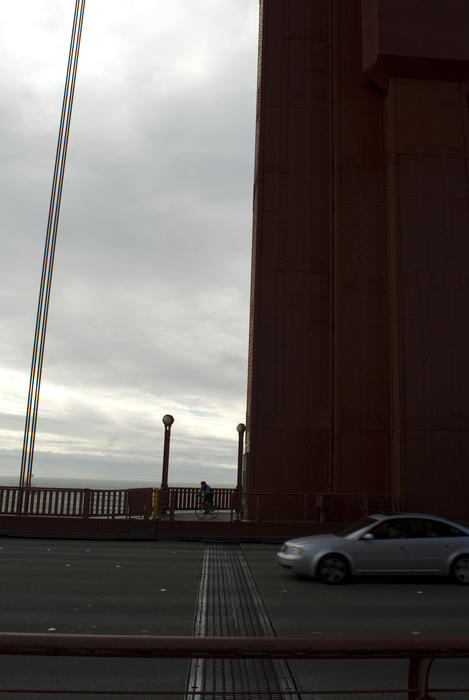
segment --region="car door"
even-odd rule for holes
[[[418,573],[445,573],[447,569],[447,563],[451,556],[452,552],[458,548],[461,538],[465,534],[447,523],[429,518],[410,518],[408,524],[408,532],[407,543],[408,553],[412,561],[412,571]]]
[[[356,573],[408,573],[411,568],[411,555],[406,545],[407,524],[404,518],[394,518],[380,522],[365,534],[373,536],[370,538],[364,537],[354,542],[353,551]]]

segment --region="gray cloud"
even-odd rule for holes
[[[257,0],[174,0],[170,4],[155,0],[133,3],[104,1],[87,5],[55,265],[35,463],[35,473],[82,474],[148,479],[162,459],[162,414],[172,411],[176,418],[172,450],[172,473],[177,481],[198,481],[201,470],[210,481],[235,481],[237,422],[244,419],[245,407],[256,68]],[[60,0],[42,0],[40,13],[34,0],[19,0],[3,18],[9,32],[0,52],[3,70],[0,80],[0,165],[2,252],[0,263],[0,388],[4,449],[0,454],[0,469],[9,474],[19,462],[34,321],[71,17]]]

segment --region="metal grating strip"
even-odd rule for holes
[[[204,553],[194,625],[194,636],[250,636],[273,637],[275,632],[242,550],[238,545],[224,544],[206,544]],[[296,687],[287,662],[281,660],[211,659],[200,659],[191,661],[186,688],[187,699],[202,700],[205,690],[216,694],[209,696],[217,700],[239,700],[233,693],[242,693],[245,700],[259,698],[254,691],[268,691],[261,697],[271,700],[283,700],[282,691],[294,691]],[[299,700],[296,694],[287,696]]]

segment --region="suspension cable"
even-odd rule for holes
[[[71,120],[84,13],[86,0],[76,0],[62,106],[56,154],[52,182],[40,287],[37,309],[26,414],[19,483],[20,487],[31,485],[35,441],[46,335],[58,226]]]

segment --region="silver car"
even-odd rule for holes
[[[277,555],[278,563],[296,573],[308,575],[329,584],[341,584],[353,575],[413,575],[418,574],[450,576],[459,584],[469,584],[469,528],[439,517],[423,514],[406,513],[390,516],[380,514],[372,515],[337,534],[320,534],[286,541]]]

